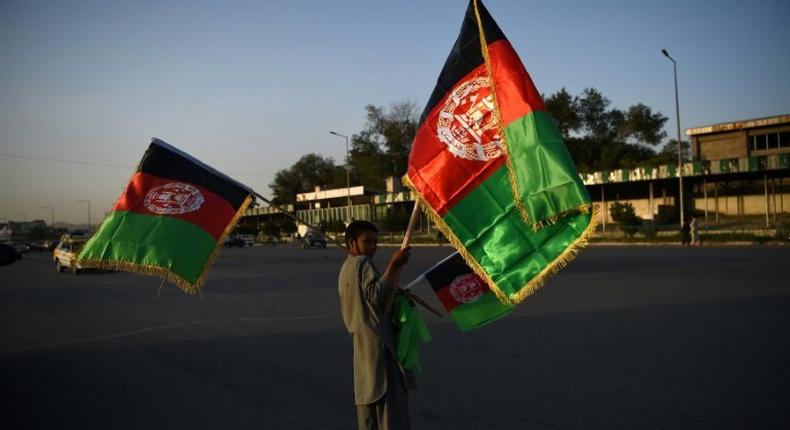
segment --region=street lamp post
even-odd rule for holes
[[[51,212],[51,228],[55,229],[54,228],[54,207],[49,206],[45,206],[41,208],[44,209],[49,209]]]
[[[346,165],[347,187],[347,222],[351,223],[351,210],[350,187],[350,167],[349,140],[348,136],[330,130],[330,134],[340,137],[345,138],[346,146]]]
[[[82,202],[83,202],[87,203],[88,213],[88,232],[92,231],[91,230],[92,225],[91,220],[91,204],[90,200],[86,200],[82,199],[77,201]]]
[[[676,62],[669,54],[665,48],[660,51],[673,63],[674,79],[675,90],[676,112],[677,134],[678,167],[679,189],[680,222],[681,227],[683,226],[685,218],[684,217],[684,197],[682,163],[681,138],[681,132],[679,110],[678,83],[677,78],[677,66]]]

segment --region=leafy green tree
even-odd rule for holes
[[[623,203],[619,202],[613,202],[610,207],[610,214],[612,219],[616,222],[620,224],[621,228],[626,236],[631,237],[638,231],[642,223],[642,219],[635,214],[635,210],[632,204],[628,202]]]
[[[610,107],[611,101],[595,88],[587,88],[578,96],[571,96],[564,88],[546,99],[546,106],[564,137],[568,148],[577,165],[577,169],[583,172],[606,170],[624,167],[631,168],[646,164],[656,155],[654,148],[667,136],[663,128],[668,118],[641,103],[635,104],[625,111]]]
[[[383,223],[384,229],[388,231],[405,231],[407,227],[411,212],[406,210],[405,206],[399,205],[387,210]]]
[[[380,189],[383,185],[383,178],[389,176],[402,176],[406,171],[411,144],[415,136],[417,125],[417,108],[414,102],[399,102],[391,105],[389,110],[379,106],[369,105],[365,107],[367,114],[367,122],[364,129],[352,137],[351,165],[355,178],[365,185]]]
[[[586,88],[578,99],[577,103],[579,116],[582,129],[587,132],[587,136],[597,142],[605,141],[613,137],[620,125],[623,115],[615,109],[609,110],[610,100],[602,95],[599,91],[593,88]]]
[[[281,228],[283,233],[290,235],[298,231],[297,225],[294,222],[290,220],[285,220],[282,224]]]
[[[33,225],[28,234],[28,239],[32,241],[42,240],[50,238],[51,234],[48,228],[44,225],[38,224]]]
[[[311,191],[317,186],[326,187],[334,187],[345,186],[345,174],[342,168],[335,166],[334,161],[331,157],[325,157],[312,153],[303,156],[293,165],[289,168],[276,172],[274,181],[269,185],[274,197],[273,201],[278,204],[285,203],[295,203],[296,194]]]
[[[626,113],[625,122],[625,130],[628,136],[634,139],[636,143],[656,146],[661,143],[666,136],[666,132],[663,130],[668,118],[658,112],[653,113],[651,108],[641,103],[639,103],[630,107]]]
[[[274,220],[264,223],[261,229],[262,232],[271,239],[275,239],[279,237],[282,229],[282,225],[281,222]]]
[[[678,161],[678,152],[677,139],[671,139],[662,147],[660,151],[653,156],[649,161],[649,165],[677,165]],[[684,139],[681,143],[681,150],[684,162],[691,160],[691,152],[690,143]]]
[[[382,189],[384,186],[384,176],[382,173],[384,169],[385,156],[378,143],[370,130],[365,130],[352,136],[350,153],[351,163],[351,172],[352,182],[356,184],[362,184],[377,189]]]
[[[570,95],[564,87],[544,100],[544,104],[554,120],[563,137],[567,139],[571,136],[571,132],[577,132],[581,125],[581,120],[579,116],[579,110],[577,98]]]

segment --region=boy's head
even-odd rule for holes
[[[345,240],[347,247],[349,253],[354,256],[362,255],[371,257],[375,254],[377,247],[377,240],[378,230],[373,224],[368,221],[361,220],[352,221],[346,228],[345,233]]]

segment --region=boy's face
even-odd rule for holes
[[[351,242],[349,251],[352,256],[364,256],[373,257],[377,249],[377,232],[369,231],[363,231],[361,235]]]

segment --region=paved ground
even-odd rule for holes
[[[435,339],[421,348],[423,371],[413,402],[413,421],[418,429],[590,428],[659,429],[790,428],[790,283],[788,279],[789,247],[732,247],[706,248],[597,246],[589,249],[508,317],[476,332],[460,333],[449,320],[424,314]],[[56,274],[47,254],[28,254],[22,262],[0,268],[0,428],[185,428],[348,429],[355,425],[351,380],[351,346],[338,315],[335,278],[342,257],[339,251],[262,248],[226,249],[212,273],[203,298],[188,297],[168,284],[157,301],[158,279],[120,273]],[[402,279],[409,280],[448,252],[447,248],[418,248]],[[384,248],[379,259],[383,263],[391,250]]]

